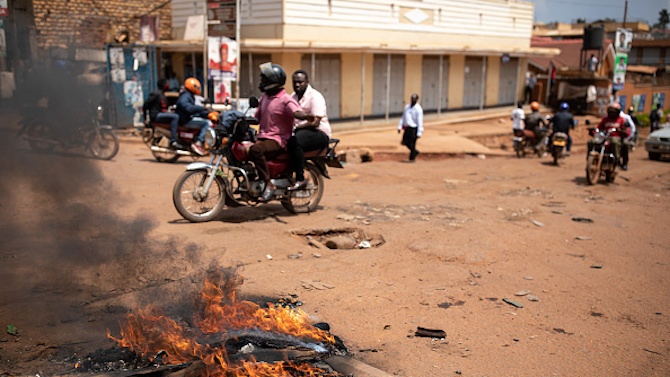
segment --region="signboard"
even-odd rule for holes
[[[208,36],[227,37],[232,39],[236,39],[236,0],[207,0]]]
[[[615,62],[613,78],[613,89],[618,91],[623,89],[625,81],[625,76],[627,64],[627,54],[625,53],[617,52],[615,58]]]
[[[7,17],[8,15],[8,1],[6,0],[0,0],[0,17]]]
[[[631,50],[633,35],[632,31],[628,29],[623,29],[619,28],[621,29],[617,29],[615,37],[615,48],[617,52],[623,52],[627,53]]]
[[[226,37],[210,37],[208,39],[208,62],[209,76],[212,78],[226,78],[235,80],[237,76],[238,64],[237,60],[238,52],[238,45],[236,41]]]

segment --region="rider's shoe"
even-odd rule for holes
[[[176,141],[171,141],[170,146],[171,148],[175,149],[179,149],[181,150],[186,148],[183,145]]]
[[[202,146],[200,142],[196,142],[191,145],[191,149],[197,154],[201,156],[204,156],[206,153]]]
[[[622,167],[623,170],[626,171],[628,170],[627,164],[623,164]]]
[[[287,191],[291,191],[298,190],[303,188],[307,185],[307,181],[306,180],[297,181],[297,182],[291,186],[290,185],[287,189]]]
[[[274,194],[274,189],[276,188],[268,186],[266,186],[261,197],[262,201],[267,202],[271,200]]]

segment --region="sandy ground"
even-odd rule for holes
[[[425,158],[412,165],[399,162],[406,154],[389,154],[370,163],[348,164],[343,170],[333,170],[318,212],[292,216],[276,202],[252,208],[227,209],[219,220],[195,225],[182,220],[171,202],[172,185],[188,161],[172,164],[156,163],[142,143],[124,143],[113,162],[95,161],[70,153],[35,155],[4,128],[2,169],[0,295],[0,376],[55,375],[71,372],[75,361],[94,350],[113,346],[105,332],[117,333],[122,315],[151,303],[176,316],[188,313],[198,278],[209,265],[236,266],[245,280],[240,292],[244,298],[259,302],[294,296],[314,322],[326,321],[355,357],[392,375],[417,377],[470,376],[670,376],[670,235],[668,231],[670,162],[649,161],[642,147],[633,153],[629,172],[621,172],[613,184],[586,185],[583,141],[578,139],[572,155],[553,167],[548,158],[497,156],[462,155],[450,158]],[[351,227],[383,236],[385,243],[373,249],[318,250],[291,231]],[[448,336],[442,340],[413,336],[418,327],[444,330]],[[18,336],[5,333],[6,324],[18,328]],[[521,304],[522,309],[504,302],[505,298]]]

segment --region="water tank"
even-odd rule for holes
[[[583,50],[599,50],[603,48],[604,34],[604,27],[592,27],[590,26],[584,29],[583,40]]]

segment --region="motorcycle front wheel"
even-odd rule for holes
[[[311,163],[307,163],[305,172],[305,176],[307,183],[304,188],[292,191],[288,191],[286,195],[281,202],[285,209],[292,213],[302,213],[313,212],[317,207],[323,195],[324,187],[323,177],[315,165]]]
[[[520,141],[515,143],[515,149],[517,158],[521,158],[525,157],[526,152],[525,151],[526,146],[524,141]]]
[[[94,136],[89,145],[89,150],[95,158],[103,160],[110,160],[117,155],[119,148],[119,141],[117,135],[111,130],[105,128],[94,133]]]
[[[598,181],[600,176],[599,159],[592,155],[587,156],[586,176],[587,180],[590,185],[595,185]]]
[[[225,203],[226,191],[226,185],[224,179],[218,176],[215,177],[207,193],[204,188],[208,175],[208,171],[204,170],[196,170],[194,171],[186,171],[176,180],[173,190],[173,202],[175,207],[182,217],[192,222],[204,222],[212,220],[218,216],[223,208]]]

